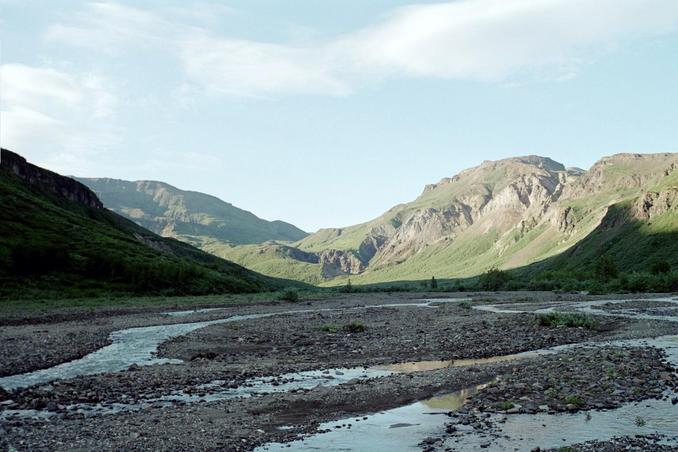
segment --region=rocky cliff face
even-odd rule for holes
[[[39,167],[29,163],[23,157],[8,150],[2,148],[0,158],[0,168],[13,174],[30,184],[44,190],[48,190],[68,200],[94,208],[99,209],[103,208],[103,204],[91,190],[81,183],[73,179],[69,178]]]
[[[399,213],[402,222],[390,235],[383,237],[369,263],[373,267],[384,267],[400,263],[430,246],[434,246],[438,243],[449,243],[474,226],[483,230],[494,229],[503,233],[515,227],[525,229],[526,225],[538,222],[552,204],[559,198],[566,183],[577,176],[552,160],[534,156],[528,156],[493,162],[486,161],[478,167],[463,171],[458,175],[427,186],[420,197],[412,203],[401,206]]]
[[[349,275],[362,273],[365,269],[365,265],[355,253],[351,251],[327,250],[319,253],[319,261],[322,266],[322,273],[325,278],[333,278],[342,275]]]
[[[647,192],[636,201],[631,210],[631,213],[634,218],[646,221],[650,220],[657,216],[664,214],[672,210],[678,210],[678,188],[673,187],[659,192]]]

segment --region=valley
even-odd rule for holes
[[[678,440],[672,399],[678,400],[678,309],[678,299],[671,296],[554,294],[549,292],[345,294],[291,303],[277,301],[276,296],[171,298],[172,309],[162,304],[107,308],[73,307],[67,311],[46,305],[40,310],[15,308],[1,316],[0,349],[0,424],[2,447],[20,450],[126,449],[287,450],[346,450],[493,450],[572,447],[576,450],[635,443],[647,448],[670,449],[666,442]],[[529,426],[538,424],[544,435],[533,435]],[[611,416],[622,420],[616,428],[608,427]],[[596,446],[577,443],[596,438]],[[565,432],[558,427],[564,422],[572,427]]]
[[[527,156],[489,161],[427,186],[416,200],[392,207],[379,217],[365,223],[343,228],[323,229],[296,239],[273,237],[247,241],[224,239],[228,227],[235,233],[243,226],[231,215],[214,210],[224,202],[213,199],[210,210],[193,200],[196,194],[170,197],[163,191],[151,191],[147,182],[130,182],[95,179],[80,179],[100,195],[107,206],[162,235],[178,238],[216,256],[232,261],[263,274],[323,286],[343,286],[349,280],[358,285],[386,285],[401,281],[417,286],[433,277],[460,285],[493,268],[510,271],[516,276],[516,287],[526,289],[534,278],[583,280],[592,279],[596,259],[604,253],[614,259],[620,271],[647,273],[654,262],[664,261],[671,265],[678,264],[676,168],[678,164],[678,154],[618,154],[600,159],[588,170],[567,167],[547,157]],[[590,287],[573,287],[571,283],[566,289],[588,290]],[[562,273],[558,278],[548,278],[554,272]]]

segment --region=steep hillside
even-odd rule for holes
[[[255,253],[248,253],[238,247],[220,250],[221,255],[271,275],[284,276],[310,281],[324,280],[324,284],[342,284],[348,276],[357,284],[407,279],[450,278],[473,276],[492,268],[516,268],[543,261],[555,267],[564,265],[565,260],[547,259],[575,249],[593,250],[594,244],[605,241],[590,239],[590,234],[600,234],[600,228],[613,206],[634,205],[644,199],[665,199],[665,192],[676,186],[678,154],[619,154],[601,159],[588,171],[569,169],[551,159],[533,156],[513,158],[483,164],[426,187],[421,195],[412,202],[396,206],[375,220],[348,228],[322,230],[281,251],[279,244],[265,244]],[[666,208],[661,221],[653,222],[647,218],[624,215],[617,225],[631,228],[617,237],[619,249],[632,249],[646,254],[633,261],[641,264],[655,254],[635,246],[639,237],[625,233],[632,229],[649,234],[660,224],[669,230],[676,212]],[[299,266],[298,252],[303,252],[303,267]],[[623,261],[631,267],[631,260]]]
[[[22,157],[3,149],[0,166],[0,208],[3,212],[0,218],[0,297],[24,297],[53,294],[78,296],[118,293],[147,293],[170,294],[245,292],[265,290],[282,286],[284,282],[257,274],[240,266],[215,257],[175,240],[162,238],[104,208],[94,193],[81,183],[27,163]]]
[[[308,236],[305,232],[290,224],[280,221],[266,221],[247,211],[238,208],[215,197],[193,191],[184,191],[162,182],[150,181],[138,181],[134,182],[104,178],[77,178],[95,192],[107,208],[132,220],[138,224],[164,237],[172,237],[200,247],[207,241],[213,242],[217,240],[225,244],[238,245],[260,243],[271,240],[288,241],[296,241]]]

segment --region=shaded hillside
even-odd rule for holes
[[[240,266],[215,257],[176,240],[162,238],[103,207],[95,194],[81,183],[27,163],[22,157],[3,149],[0,167],[0,207],[3,213],[0,219],[0,296],[27,297],[35,295],[55,294],[76,296],[121,293],[191,294],[262,291],[282,286],[283,282],[251,272]]]
[[[626,271],[645,272],[650,271],[654,263],[665,262],[672,268],[678,268],[678,185],[648,192],[632,201],[627,201],[610,206],[599,224],[590,234],[563,253],[529,268],[531,272],[548,270],[573,272],[580,271],[592,271],[599,257],[603,255],[609,256],[618,267]]]
[[[107,208],[132,220],[138,224],[162,236],[176,238],[199,247],[205,242],[217,240],[225,244],[249,244],[260,243],[271,240],[288,241],[296,241],[308,236],[305,232],[290,224],[280,221],[266,221],[247,211],[238,208],[215,197],[201,193],[181,190],[162,182],[150,181],[138,181],[134,182],[104,178],[79,178],[79,180],[93,190],[99,197]]]
[[[281,244],[263,244],[253,253],[246,253],[239,247],[216,247],[211,251],[268,274],[312,281],[322,278],[327,285],[342,284],[350,277],[355,283],[372,283],[400,280],[470,277],[494,268],[519,268],[562,254],[578,244],[579,249],[591,249],[590,256],[600,251],[596,243],[604,243],[603,237],[590,237],[602,224],[610,206],[640,202],[648,196],[664,196],[662,191],[676,186],[678,154],[619,154],[601,159],[588,171],[569,169],[551,159],[533,156],[512,158],[483,164],[426,187],[417,200],[396,206],[373,221],[347,228],[321,230],[294,244],[297,251],[305,253],[302,266],[295,251],[280,249]],[[637,225],[652,221],[627,217],[618,223],[645,233],[652,230]],[[653,251],[636,245],[637,263],[652,259]],[[674,211],[669,209],[662,220],[670,232]],[[654,242],[660,243],[671,238],[665,231]],[[631,245],[645,243],[634,237]],[[632,262],[627,260],[621,263],[630,267]]]

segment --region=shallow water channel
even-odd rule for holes
[[[674,406],[670,400],[678,395],[667,391],[663,400],[650,400],[626,404],[617,409],[583,411],[572,414],[536,414],[490,415],[499,428],[495,435],[474,431],[472,427],[458,426],[458,434],[446,440],[442,447],[454,450],[488,450],[492,451],[529,450],[536,447],[555,448],[570,444],[592,440],[606,440],[616,436],[644,434],[664,434],[674,445],[678,439],[678,406]],[[272,443],[259,447],[256,451],[372,451],[421,450],[420,442],[427,437],[443,436],[445,423],[452,421],[446,414],[461,408],[465,400],[479,390],[481,386],[468,388],[440,397],[377,413],[358,423],[350,418],[324,423],[318,427],[321,432],[290,443]],[[568,345],[542,350],[477,360],[435,361],[396,364],[382,368],[397,371],[423,371],[458,365],[471,365],[529,358],[547,353],[553,353],[577,346],[642,346],[662,348],[668,362],[678,368],[678,334],[653,339],[625,340]],[[591,302],[565,303],[560,302],[529,310],[523,310],[524,303],[475,307],[482,310],[505,313],[546,313],[561,309],[587,312],[591,314],[657,320],[678,321],[678,317],[664,316],[650,316],[628,310],[612,313],[594,308],[608,303],[621,304],[628,300],[599,300]],[[672,298],[658,298],[654,301],[678,303]],[[447,398],[454,401],[450,404],[440,403]],[[638,425],[637,418],[642,418],[644,425]],[[350,430],[345,426],[352,422]]]
[[[668,400],[652,400],[626,405],[614,410],[582,412],[574,414],[492,415],[502,430],[489,444],[487,435],[466,431],[448,441],[445,446],[460,450],[522,450],[534,447],[555,447],[591,439],[607,439],[613,436],[644,433],[660,433],[678,438],[678,409]],[[504,356],[470,360],[412,362],[368,368],[338,369],[303,372],[272,377],[250,379],[236,389],[221,381],[213,381],[188,391],[176,391],[169,395],[128,404],[79,404],[68,407],[68,411],[92,415],[106,414],[187,403],[206,402],[342,384],[355,379],[377,378],[400,372],[408,373],[460,366],[478,365],[530,358],[555,353],[576,346],[628,345],[654,346],[665,350],[669,362],[678,368],[678,336],[666,336],[661,338],[567,345]],[[388,451],[418,449],[418,443],[428,436],[440,435],[449,419],[447,413],[461,408],[468,397],[483,387],[478,386],[368,416],[367,420],[350,418],[321,424],[319,433],[291,443],[265,445],[258,450],[319,450]],[[419,302],[330,309],[314,309],[232,316],[216,320],[125,329],[111,333],[112,343],[80,359],[39,371],[0,378],[0,387],[10,390],[78,376],[123,371],[133,364],[146,365],[182,362],[156,357],[157,348],[162,342],[214,324],[243,321],[273,316],[315,312],[393,307],[435,308],[437,304],[458,302],[466,299],[434,299]],[[627,309],[610,312],[597,308],[608,303],[623,303],[628,300],[599,300],[591,302],[564,302],[542,303],[525,311],[526,303],[474,306],[481,310],[504,313],[569,311],[574,310],[600,315],[659,320],[678,321],[677,317],[652,315]],[[10,411],[0,411],[1,417],[47,417],[55,414],[46,411],[24,410]],[[210,309],[172,312],[167,316],[184,317],[218,310]],[[638,415],[646,421],[642,428],[634,422]],[[678,303],[673,298],[656,298],[655,301]]]
[[[181,363],[180,360],[159,358],[155,355],[160,344],[171,339],[211,325],[257,319],[274,316],[290,315],[315,312],[323,312],[394,307],[411,307],[434,308],[436,304],[453,303],[464,299],[445,299],[423,300],[418,303],[407,303],[364,306],[349,308],[329,308],[298,310],[231,316],[226,318],[207,321],[130,328],[113,332],[110,336],[111,344],[78,359],[45,369],[0,378],[0,387],[6,390],[11,390],[46,383],[59,379],[70,379],[80,376],[123,371],[133,364],[141,366],[170,363]],[[208,308],[189,311],[175,311],[164,314],[171,317],[185,317],[220,310],[225,308]]]

